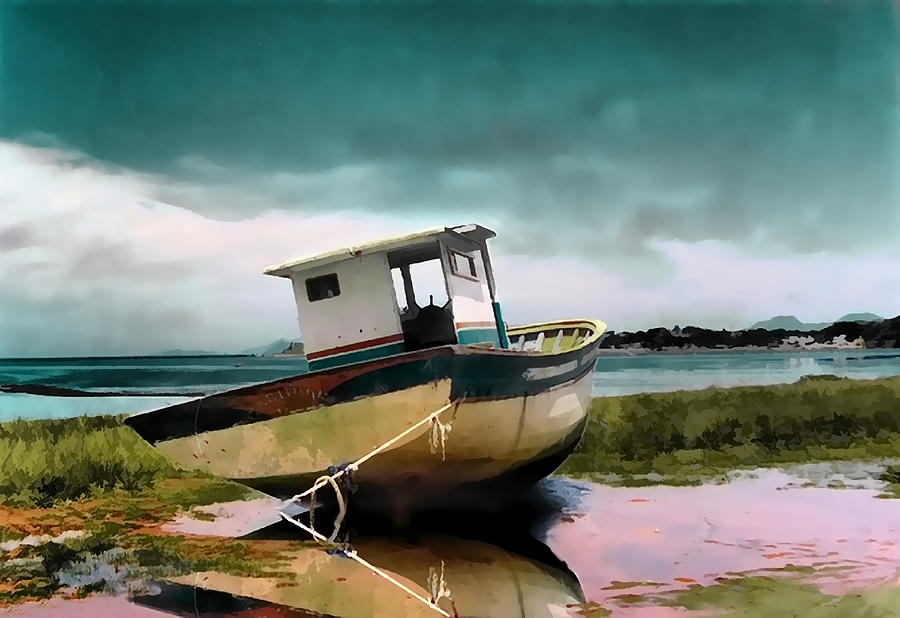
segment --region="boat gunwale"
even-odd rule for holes
[[[607,326],[602,320],[586,318],[582,319],[568,319],[514,326],[507,329],[507,333],[510,337],[550,331],[569,330],[584,328],[590,330],[590,334],[574,346],[557,351],[527,350],[519,350],[500,348],[478,344],[447,344],[411,351],[406,351],[373,359],[351,363],[310,371],[304,375],[323,374],[352,367],[360,366],[388,359],[398,359],[405,356],[435,350],[449,349],[458,354],[490,354],[505,355],[517,357],[541,357],[556,356],[572,352],[588,346],[598,340],[607,331]]]

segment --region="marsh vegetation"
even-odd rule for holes
[[[804,378],[794,384],[784,385],[720,388],[599,398],[593,401],[587,429],[576,451],[563,463],[560,473],[606,480],[614,475],[620,482],[681,484],[701,482],[731,469],[814,461],[900,458],[900,377],[863,380],[818,376]]]

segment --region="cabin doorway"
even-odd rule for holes
[[[391,265],[391,272],[406,349],[410,351],[457,343],[452,307],[447,291],[443,266],[439,256],[415,262],[411,260]]]

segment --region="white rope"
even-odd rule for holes
[[[312,487],[305,491],[290,498],[288,501],[295,502],[315,492],[329,482],[329,479],[336,480],[345,474],[349,471],[354,472],[364,463],[376,455],[382,452],[422,426],[429,422],[436,421],[438,416],[452,406],[454,402],[450,402],[439,409],[431,413],[424,418],[394,437],[374,449],[354,462],[330,476],[319,477]]]
[[[326,483],[330,483],[335,493],[338,504],[339,511],[334,521],[332,534],[328,537],[327,541],[331,543],[335,541],[346,513],[346,504],[343,498],[342,492],[335,479],[329,476],[324,476],[317,480],[324,479]],[[312,519],[315,508],[315,490],[311,494],[311,507],[310,505],[311,526],[314,526]]]
[[[431,452],[435,454],[439,443],[443,460],[445,456],[446,435],[451,431],[451,423],[440,423],[438,416],[455,404],[451,401],[389,440],[374,449],[362,457],[331,475],[319,477],[309,489],[290,498],[288,502],[296,502],[307,496],[311,496],[311,509],[315,508],[316,491],[327,484],[332,485],[338,502],[339,512],[335,520],[332,534],[328,538],[314,530],[313,511],[310,509],[311,526],[307,526],[280,510],[280,515],[287,521],[297,526],[313,536],[319,542],[333,545],[346,513],[346,506],[341,490],[336,481],[349,472],[356,472],[361,465],[398,442],[411,433],[431,421],[432,425],[430,438]],[[449,597],[449,591],[443,581],[443,562],[441,572],[440,585],[432,595],[437,595],[433,600],[429,600],[413,591],[403,584],[358,556],[355,550],[341,550],[344,554],[440,613],[450,618],[450,614],[437,606],[436,602],[444,596]],[[429,575],[429,586],[431,586],[431,575]]]
[[[434,602],[417,593],[404,584],[385,572],[371,564],[359,556],[355,550],[342,550],[343,554],[404,591],[447,618],[451,618],[450,614],[441,608]],[[282,517],[289,522],[299,527],[321,542],[329,543],[329,540],[321,534],[282,512]]]

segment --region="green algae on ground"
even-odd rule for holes
[[[695,484],[723,476],[730,469],[815,461],[854,460],[900,457],[900,377],[871,380],[853,380],[818,375],[788,385],[723,388],[602,398],[593,400],[587,427],[580,444],[558,471],[573,476],[590,476],[598,480],[631,484]]]
[[[47,598],[66,587],[61,575],[82,564],[113,561],[123,577],[184,574],[194,570],[211,569],[242,575],[274,572],[280,560],[262,544],[228,539],[202,540],[161,533],[159,525],[194,507],[249,498],[256,493],[245,486],[203,473],[177,470],[122,422],[124,417],[102,416],[70,419],[0,423],[0,541],[8,545],[0,554],[0,605]],[[71,591],[77,596],[103,589],[111,583],[89,578]]]
[[[893,466],[889,466],[879,478],[886,483],[884,491],[879,497],[900,499],[900,465]]]
[[[262,573],[278,568],[277,556],[261,544],[254,544],[231,539],[193,539],[162,533],[158,524],[170,521],[179,513],[195,507],[219,502],[245,499],[255,493],[242,485],[200,473],[173,471],[170,476],[162,478],[140,489],[128,489],[118,486],[101,490],[97,489],[77,500],[54,500],[51,508],[27,507],[0,502],[0,518],[4,523],[2,541],[11,541],[12,550],[0,552],[0,606],[48,598],[65,586],[59,575],[85,564],[114,562],[122,577],[134,579],[151,575],[180,575],[199,569],[214,569],[233,574]],[[112,584],[93,579],[75,587],[73,594],[77,596],[104,589]],[[38,538],[28,544],[13,542],[30,536]],[[64,538],[69,533],[82,536]]]
[[[718,577],[712,585],[691,584],[685,588],[639,594],[625,593],[611,597],[602,603],[588,602],[573,607],[575,614],[585,616],[605,616],[614,614],[617,607],[640,608],[664,607],[679,611],[711,613],[717,615],[747,618],[767,618],[775,616],[809,616],[815,618],[843,618],[849,616],[863,616],[875,618],[900,616],[900,587],[886,586],[856,590],[841,595],[829,595],[788,569],[783,575],[730,574],[726,577]]]
[[[186,537],[168,534],[133,532],[122,527],[73,538],[17,547],[0,561],[0,606],[48,598],[67,586],[66,582],[74,572],[89,575],[70,591],[77,597],[109,589],[117,582],[110,582],[97,575],[91,566],[102,563],[112,566],[122,581],[131,581],[155,577],[170,577],[201,571],[213,571],[247,577],[274,577],[286,574],[289,550],[310,545],[302,541],[281,541],[265,542],[223,538]]]
[[[590,618],[604,618],[612,615],[612,611],[595,602],[589,601],[571,607],[569,608],[574,610],[575,615]]]
[[[613,580],[609,585],[603,588],[603,590],[618,590],[629,589],[639,587],[658,587],[665,585],[661,583],[648,581],[639,582],[635,581],[623,581]]]
[[[717,579],[716,583],[709,586],[693,585],[684,590],[667,593],[654,600],[657,604],[693,610],[723,610],[724,615],[751,618],[767,618],[773,616],[805,616],[827,618],[841,618],[849,616],[883,617],[900,615],[900,588],[890,587],[860,590],[836,596],[826,594],[814,585],[795,578],[760,576],[735,576]]]

